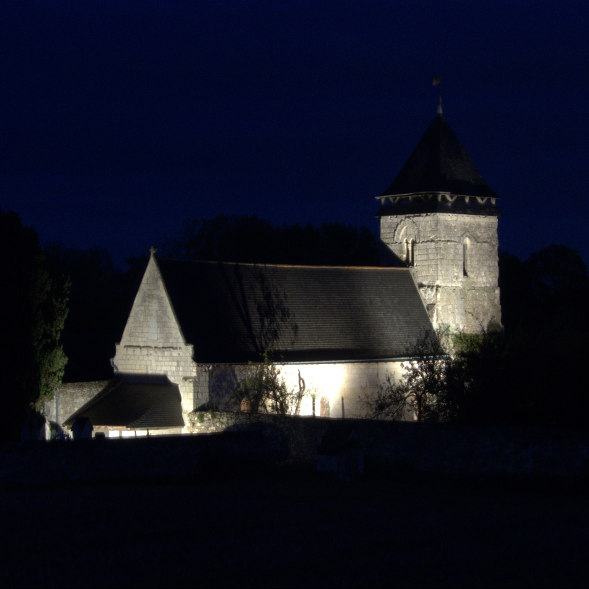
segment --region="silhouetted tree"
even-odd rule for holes
[[[586,334],[589,324],[589,310],[586,303],[589,296],[589,280],[585,264],[576,250],[560,245],[550,245],[531,255],[524,263],[511,256],[502,255],[500,259],[500,283],[506,344],[504,389],[511,395],[511,407],[508,412],[517,423],[589,424],[589,396],[586,392],[584,372],[575,368],[584,365],[588,350]]]
[[[402,363],[403,372],[401,380],[396,380],[388,373],[385,382],[377,389],[376,393],[365,398],[366,413],[368,417],[400,420],[413,418],[417,421],[437,421],[446,419],[444,412],[446,408],[445,398],[447,394],[447,373],[452,360],[442,345],[443,334],[426,332],[410,352],[410,359]]]
[[[446,388],[440,398],[440,413],[446,421],[474,424],[496,424],[509,422],[514,412],[514,400],[509,387],[506,387],[507,348],[504,331],[495,330],[477,334],[456,334],[453,338],[453,353],[446,370]]]
[[[0,341],[0,391],[2,395],[5,427],[4,433],[12,437],[17,433],[27,409],[41,405],[45,399],[52,396],[63,375],[66,359],[60,343],[60,337],[68,309],[68,282],[64,277],[50,273],[38,236],[34,229],[22,226],[18,214],[0,211],[0,274],[2,278],[2,287],[0,291],[0,323],[2,330]]]
[[[237,400],[243,410],[264,413],[272,413],[282,415],[297,415],[305,392],[304,381],[299,377],[299,388],[289,387],[281,374],[281,369],[275,364],[271,362],[267,354],[263,354],[260,362],[250,363],[246,369],[246,373],[237,390]]]
[[[108,251],[103,248],[78,249],[65,247],[60,244],[55,244],[46,248],[48,262],[54,272],[67,276],[71,282],[70,309],[63,332],[63,345],[68,358],[64,379],[68,382],[111,378],[112,370],[109,360],[114,354],[114,344],[119,341],[123,330],[147,260],[141,257],[137,262],[130,260],[126,272],[116,268]]]

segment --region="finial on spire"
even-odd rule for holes
[[[157,248],[155,246],[151,246],[150,249],[150,253],[151,257],[154,257],[156,252],[157,252]]]
[[[434,77],[433,80],[432,85],[435,86],[440,86],[440,93],[438,102],[437,113],[439,115],[443,115],[442,103],[441,88],[441,84],[442,82],[441,77]]]

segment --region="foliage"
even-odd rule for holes
[[[146,264],[146,259],[128,261],[126,272],[116,268],[108,251],[102,248],[78,249],[65,247],[59,244],[54,244],[45,249],[48,264],[52,274],[68,276],[71,285],[68,316],[62,334],[63,346],[69,360],[64,374],[68,381],[109,379],[113,373],[109,360],[113,354],[113,343],[119,340]]]
[[[379,387],[375,395],[366,398],[366,406],[369,417],[376,418],[403,419],[408,417],[412,412],[416,421],[430,421],[444,418],[445,398],[447,387],[447,372],[451,362],[450,358],[441,343],[442,334],[427,332],[415,345],[411,353],[411,359],[402,364],[403,376],[398,382],[391,375],[387,375],[385,383]]]
[[[38,396],[36,400],[37,407],[41,407],[45,399],[52,398],[56,388],[62,381],[67,360],[60,341],[68,311],[68,296],[70,285],[69,280],[64,277],[57,279],[53,277],[43,268],[38,268],[36,290],[32,297],[37,304],[32,329],[33,348],[35,353],[35,362],[38,368]]]
[[[404,381],[395,381],[394,377],[389,373],[387,373],[385,382],[379,386],[374,394],[367,394],[364,399],[364,403],[366,412],[365,416],[370,419],[387,419],[400,421],[410,418],[411,405],[410,392]]]
[[[560,245],[550,245],[531,255],[528,260],[522,262],[513,256],[502,254],[500,258],[500,277],[501,299],[505,330],[504,353],[501,362],[502,381],[498,390],[509,402],[501,421],[512,423],[557,424],[589,424],[589,397],[582,368],[589,352],[586,334],[589,328],[589,279],[585,264],[576,250]]]
[[[458,334],[454,336],[454,348],[452,357],[448,364],[446,372],[446,388],[441,398],[442,412],[445,420],[471,424],[500,423],[513,405],[506,392],[504,385],[506,360],[506,347],[504,333],[500,330],[490,330],[480,334]]]
[[[586,268],[578,252],[565,246],[551,245],[537,252],[524,262],[512,255],[503,253],[500,257],[500,287],[504,329],[490,329],[480,334],[454,334],[451,340],[451,357],[435,347],[444,341],[444,334],[438,334],[436,345],[422,341],[413,352],[414,359],[404,364],[404,378],[398,383],[389,378],[368,405],[370,415],[397,419],[405,417],[408,409],[420,420],[440,420],[472,424],[518,424],[589,425],[589,397],[582,368],[589,352],[586,335],[589,325],[589,279]]]
[[[0,272],[3,278],[3,286],[0,292],[0,323],[4,332],[0,344],[0,390],[4,396],[5,410],[10,415],[16,427],[29,407],[41,406],[45,399],[51,397],[63,374],[67,359],[59,342],[68,310],[69,283],[65,277],[51,272],[37,235],[34,229],[22,226],[19,217],[14,213],[0,211]]]
[[[305,394],[305,387],[304,382],[299,376],[299,385],[298,390],[289,388],[281,374],[280,368],[269,360],[268,354],[264,353],[260,362],[248,364],[246,377],[241,382],[237,390],[238,400],[240,404],[244,398],[248,400],[251,411],[255,412],[272,413],[283,415],[295,415],[299,413],[301,402]]]

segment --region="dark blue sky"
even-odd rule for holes
[[[445,116],[490,186],[502,197],[501,247],[523,257],[552,241],[578,248],[589,262],[586,220],[589,215],[589,47],[585,35],[589,4],[585,2],[475,2],[219,1],[15,2],[4,8],[0,25],[0,207],[17,211],[25,224],[34,226],[45,243],[59,241],[75,247],[106,246],[117,260],[143,252],[177,229],[186,217],[210,217],[219,213],[258,215],[275,223],[340,221],[376,227],[374,197],[389,185],[436,113],[437,89],[431,86],[432,76],[441,76]]]

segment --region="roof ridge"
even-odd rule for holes
[[[276,263],[220,261],[206,260],[196,260],[177,258],[158,258],[158,262],[175,262],[197,264],[222,265],[256,267],[285,268],[298,269],[331,269],[354,270],[399,270],[406,271],[411,270],[407,267],[401,266],[397,267],[383,266],[351,266],[323,265],[284,264]]]

